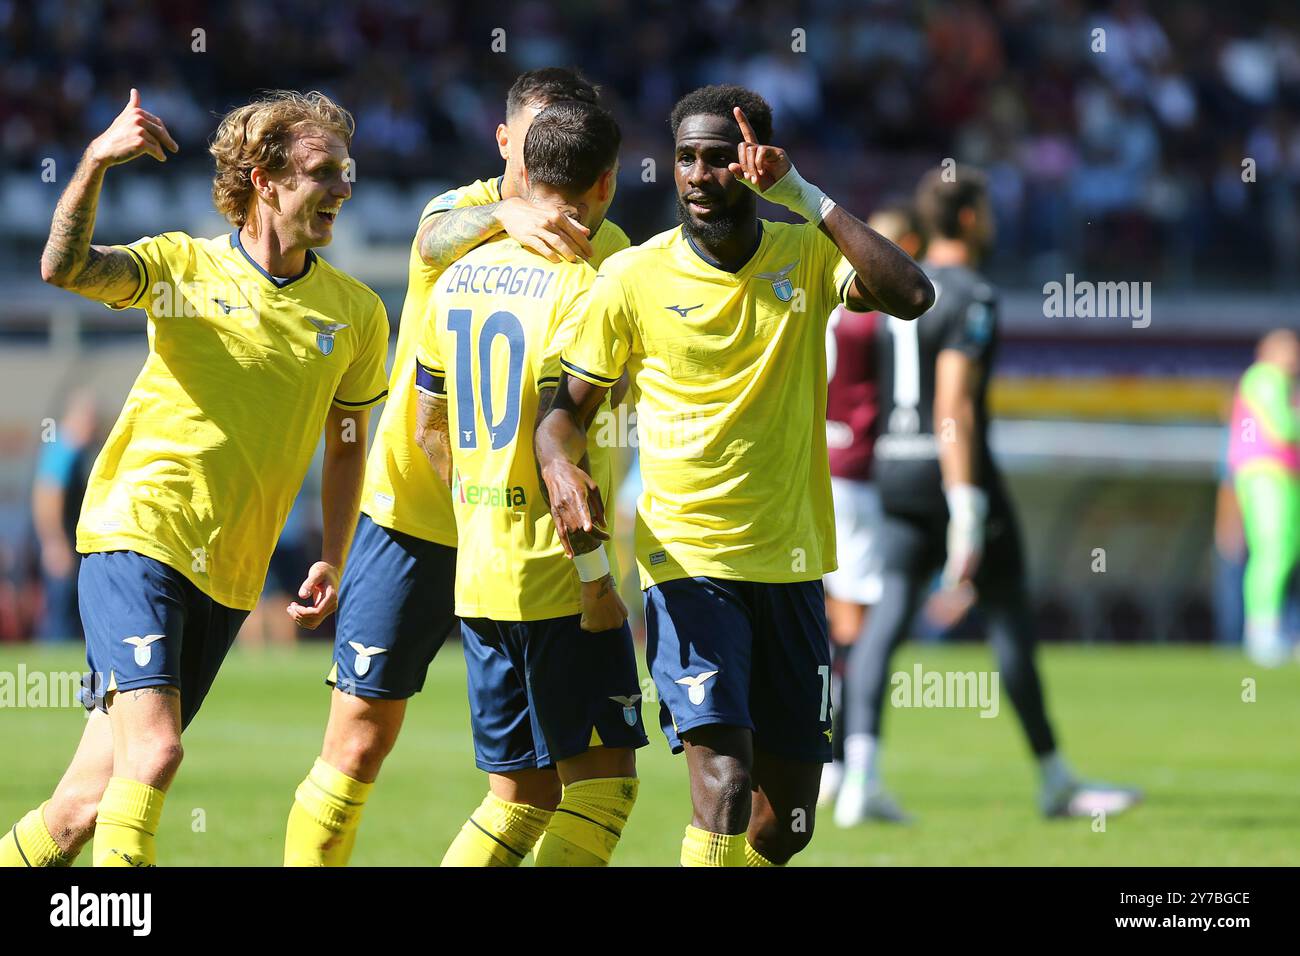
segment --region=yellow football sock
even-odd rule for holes
[[[312,769],[296,790],[294,803],[290,811],[285,840],[284,865],[305,867],[346,866],[349,861],[364,805],[374,785],[351,778],[318,757]]]
[[[93,865],[97,867],[148,867],[156,865],[155,839],[162,813],[165,792],[141,782],[120,777],[112,777],[105,791],[99,806],[93,843]]]
[[[562,798],[543,838],[535,850],[535,866],[608,866],[637,797],[639,780],[633,777],[580,780],[564,786]]]
[[[746,865],[745,852],[747,842],[745,833],[731,835],[714,833],[691,826],[687,826],[681,852],[681,866],[686,867],[742,867]]]
[[[768,859],[756,850],[746,839],[744,849],[745,867],[775,867],[779,865]]]
[[[71,861],[66,859],[50,833],[43,819],[43,813],[46,803],[28,813],[0,838],[0,868],[11,867],[42,867],[69,866]]]
[[[447,851],[441,863],[442,867],[517,867],[538,840],[552,819],[553,813],[530,805],[507,802],[489,792],[482,803],[465,823]]]

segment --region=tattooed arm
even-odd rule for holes
[[[100,192],[107,169],[147,153],[160,161],[165,161],[164,147],[174,152],[179,148],[159,118],[139,107],[139,91],[132,89],[128,105],[107,130],[89,145],[56,207],[49,236],[41,259],[41,274],[44,281],[96,300],[114,304],[125,302],[135,295],[144,279],[133,255],[121,250],[91,244]]]
[[[531,203],[519,197],[513,197],[494,203],[450,209],[428,217],[418,233],[418,250],[423,262],[430,267],[445,268],[469,251],[501,231],[554,263],[565,259],[571,262],[591,258],[592,249],[587,239],[588,229],[554,206]]]
[[[445,395],[436,395],[417,389],[417,419],[414,439],[417,445],[423,450],[430,463],[443,482],[451,487],[451,454],[447,400]]]
[[[123,250],[91,244],[99,195],[106,167],[95,163],[87,153],[79,163],[55,210],[51,230],[41,259],[41,274],[44,281],[95,300],[115,304],[129,301],[136,293],[143,278],[134,256]]]

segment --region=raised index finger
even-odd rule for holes
[[[754,132],[748,121],[744,111],[738,106],[733,108],[734,114],[743,136],[745,142],[757,144],[757,140]]]

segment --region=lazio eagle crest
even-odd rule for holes
[[[793,296],[793,284],[787,275],[798,265],[798,259],[775,272],[764,272],[756,273],[756,277],[770,280],[775,294],[780,301],[789,302]]]
[[[134,647],[133,655],[135,664],[140,667],[148,666],[151,662],[152,644],[164,638],[163,633],[143,636],[134,636],[123,639],[123,642]]]
[[[332,323],[308,315],[308,321],[317,329],[316,343],[322,354],[327,356],[332,353],[335,343],[335,334],[339,331],[348,327],[346,323]]]
[[[622,713],[625,723],[629,726],[635,726],[637,717],[637,702],[641,699],[641,694],[634,694],[630,696],[610,696],[610,700],[623,707]]]

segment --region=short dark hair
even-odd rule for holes
[[[524,167],[530,181],[565,190],[584,191],[592,187],[600,176],[615,165],[621,143],[621,131],[611,113],[597,104],[576,100],[561,100],[548,105],[535,117],[526,135],[523,150]]]
[[[770,105],[758,94],[740,85],[726,84],[701,87],[683,96],[675,105],[670,115],[670,128],[675,139],[680,125],[685,118],[695,115],[707,115],[724,117],[734,122],[733,108],[738,106],[743,110],[759,141],[765,144],[770,142],[772,134],[772,113]]]
[[[511,120],[523,107],[532,106],[542,108],[559,100],[577,100],[592,104],[597,103],[599,96],[598,88],[591,83],[576,69],[560,67],[548,67],[528,71],[519,75],[508,92],[506,103],[506,118]]]
[[[926,173],[917,187],[915,204],[918,219],[926,237],[938,235],[947,238],[961,238],[960,212],[964,209],[976,209],[987,194],[987,180],[982,172],[970,166],[955,166],[946,168],[935,168]]]

